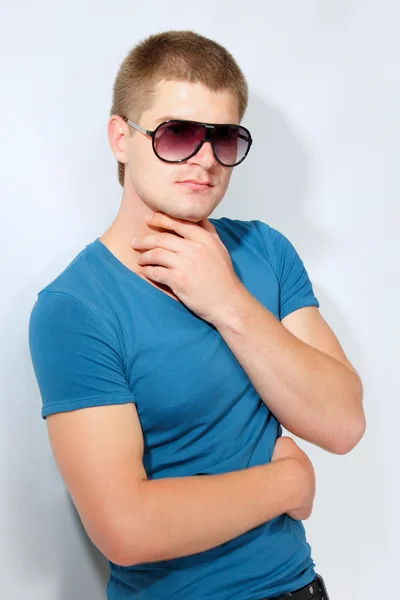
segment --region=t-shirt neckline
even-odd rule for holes
[[[91,244],[94,248],[99,248],[105,258],[125,276],[131,277],[146,293],[150,294],[155,298],[159,298],[159,300],[166,300],[166,301],[186,310],[190,310],[183,302],[176,300],[156,287],[152,285],[141,277],[134,271],[128,267],[114,255],[108,247],[97,237]]]

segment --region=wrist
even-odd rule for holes
[[[212,324],[219,330],[227,329],[236,333],[240,333],[242,329],[243,317],[249,309],[251,302],[256,300],[239,280],[237,284],[232,290],[227,301],[219,305],[214,311],[212,318]]]
[[[295,510],[299,505],[299,495],[303,482],[301,469],[300,469],[297,461],[291,457],[285,457],[283,458],[277,459],[266,465],[276,471],[278,480],[277,485],[279,486],[282,506],[281,514]]]

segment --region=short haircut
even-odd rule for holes
[[[110,116],[114,114],[138,122],[143,112],[151,108],[156,85],[163,80],[170,80],[201,83],[212,91],[229,90],[238,97],[239,119],[241,121],[246,110],[248,101],[248,87],[247,82],[234,57],[221,44],[190,30],[179,30],[163,32],[151,35],[134,46],[122,62],[115,78]],[[124,186],[124,164],[118,161],[118,178],[120,185]]]

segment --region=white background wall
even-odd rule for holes
[[[295,437],[313,461],[318,479],[313,515],[305,524],[317,571],[324,576],[332,600],[394,598],[399,560],[399,377],[399,164],[400,105],[398,25],[400,10],[396,1],[351,0],[294,2],[250,1],[155,2],[19,1],[3,0],[0,10],[1,112],[1,281],[0,544],[2,600],[90,600],[105,598],[108,569],[106,560],[88,539],[53,461],[45,424],[40,415],[41,402],[30,360],[27,339],[28,318],[39,290],[57,276],[80,250],[108,227],[118,210],[121,197],[114,158],[108,144],[106,130],[114,77],[126,53],[144,36],[166,29],[192,29],[222,43],[234,54],[249,81],[250,103],[244,121],[256,139],[248,159],[235,171],[227,194],[212,216],[264,220],[290,237],[304,260],[325,316],[364,381],[367,431],[359,445],[348,455],[338,457]]]

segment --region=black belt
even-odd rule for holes
[[[318,600],[329,600],[329,598],[325,585],[324,581],[321,575],[317,574],[315,578],[311,582],[299,589],[292,592],[288,592],[272,598],[264,599],[262,600],[285,600],[289,598],[292,600],[309,600],[313,599]]]

